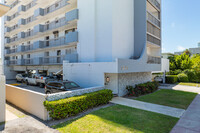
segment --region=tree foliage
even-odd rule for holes
[[[193,62],[191,58],[189,57],[191,56],[185,53],[184,53],[180,55],[177,55],[169,57],[170,63],[170,70],[174,71],[178,69],[182,70],[182,71],[187,69],[191,69],[193,65]]]

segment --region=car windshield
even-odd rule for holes
[[[64,84],[65,88],[69,89],[73,88],[77,88],[80,87],[80,86],[73,82],[67,82],[65,83]]]

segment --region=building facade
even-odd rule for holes
[[[50,1],[44,0],[16,0],[12,10],[6,14],[5,25],[5,71],[7,78],[12,77],[14,74],[28,70],[40,70],[48,73],[52,72],[55,73],[63,68],[64,79],[72,80],[84,87],[101,85],[104,85],[108,88],[117,88],[113,92],[120,95],[125,95],[124,86],[149,81],[151,80],[151,71],[160,71],[161,67],[161,0],[71,0],[62,0],[58,1],[54,0]],[[122,88],[122,92],[118,91]],[[10,5],[12,3],[6,3]]]
[[[24,72],[28,70],[38,70],[44,73],[56,72],[62,69],[63,60],[69,60],[69,62],[78,62],[77,49],[78,36],[77,27],[77,19],[78,15],[77,6],[77,0],[51,0],[53,1],[45,0],[18,0],[14,1],[10,0],[6,3],[13,8],[6,14],[5,21],[5,49],[4,53],[5,57],[5,71],[7,78],[11,78],[15,77],[16,73]]]

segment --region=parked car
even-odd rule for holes
[[[74,90],[81,89],[81,87],[77,84],[75,82],[69,81],[51,81],[47,83],[45,87],[45,93],[48,94],[56,93],[61,92]]]
[[[17,82],[24,82],[26,77],[27,77],[27,74],[17,74],[16,77]]]
[[[50,81],[58,81],[57,77],[55,76],[48,76],[40,74],[33,74],[29,75],[29,76],[25,78],[25,81],[27,85],[37,85],[41,87],[39,88],[44,88],[46,83],[48,83]]]

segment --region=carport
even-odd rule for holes
[[[3,69],[2,60],[0,60],[0,87],[1,85],[0,90],[0,122],[4,122],[5,120],[5,100],[6,102],[5,97],[5,77],[3,73]],[[10,8],[10,7],[3,4],[0,4],[0,17],[1,17],[11,9]],[[4,42],[4,33],[2,32],[0,32],[0,44],[2,43],[3,44]],[[1,19],[0,24],[0,26],[3,30],[4,28],[3,23],[4,25],[4,20],[1,18],[0,19]],[[0,2],[4,3],[4,0],[0,0]],[[4,45],[0,45],[2,46],[4,46]]]

